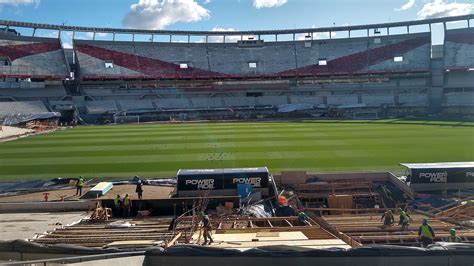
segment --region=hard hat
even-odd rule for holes
[[[397,211],[400,212],[403,210],[401,208],[397,208]]]
[[[197,216],[200,218],[203,218],[204,216],[204,212],[198,212]]]
[[[450,229],[450,231],[449,231],[451,235],[455,235],[456,234],[456,230],[453,228],[454,229]]]
[[[390,214],[394,213],[391,211],[393,210],[391,210],[386,211]]]
[[[423,223],[427,223],[428,221],[428,219],[427,218],[423,218],[422,221]]]

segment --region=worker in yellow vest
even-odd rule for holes
[[[122,200],[119,194],[117,194],[113,201],[114,202],[113,209],[113,213],[114,217],[119,217],[121,214],[121,210]]]
[[[123,209],[123,216],[126,217],[130,217],[130,211],[132,206],[132,202],[128,194],[127,193],[123,199],[122,203]]]
[[[428,221],[425,217],[422,222],[422,224],[419,228],[418,233],[418,235],[422,243],[423,248],[424,247],[427,247],[428,245],[433,244],[433,239],[434,241],[435,234],[432,228],[428,223]]]
[[[453,228],[454,229],[450,229],[450,236],[447,237],[447,242],[458,243],[462,242],[461,237],[460,237],[456,234],[456,230]]]
[[[82,195],[82,190],[84,183],[84,178],[81,176],[80,176],[76,184],[76,195],[82,196],[80,195]]]

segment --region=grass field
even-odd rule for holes
[[[309,171],[337,171],[384,170],[401,171],[398,162],[474,161],[474,124],[450,122],[432,122],[384,120],[380,121],[313,121],[287,122],[154,124],[107,126],[82,126],[49,134],[35,136],[0,144],[0,180],[11,180],[47,178],[84,175],[88,177],[129,177],[136,175],[152,177],[174,175],[179,168],[206,168],[268,166],[271,172],[275,173],[282,170],[301,169]]]

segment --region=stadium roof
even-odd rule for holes
[[[0,21],[0,26],[13,27],[19,27],[37,29],[80,32],[98,32],[105,33],[136,34],[167,35],[182,35],[205,36],[225,36],[248,35],[267,35],[302,34],[321,32],[353,31],[356,30],[366,30],[384,28],[407,27],[419,25],[428,25],[436,23],[443,23],[457,21],[467,20],[469,25],[469,20],[474,19],[474,14],[458,16],[421,20],[398,22],[349,26],[326,27],[318,28],[287,29],[275,30],[260,30],[238,31],[190,31],[168,30],[157,30],[135,29],[113,28],[91,27],[75,26],[48,24],[1,20]]]
[[[256,167],[254,168],[235,168],[213,169],[180,169],[177,174],[179,176],[195,175],[210,174],[230,174],[251,173],[268,173],[269,171],[267,167]]]
[[[432,169],[443,168],[474,168],[474,162],[441,162],[439,163],[400,163],[400,165],[404,166],[410,169],[424,169],[428,168]]]

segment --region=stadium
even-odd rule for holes
[[[225,263],[234,265],[257,261],[267,264],[293,264],[292,257],[301,256],[305,263],[322,263],[364,265],[375,257],[380,265],[391,265],[383,256],[395,257],[397,264],[471,265],[474,257],[473,193],[474,97],[474,14],[412,21],[318,28],[242,31],[179,31],[71,26],[0,20],[0,120],[3,124],[0,149],[0,214],[9,226],[34,211],[71,213],[66,226],[44,227],[53,217],[31,225],[37,231],[25,233],[28,241],[0,241],[0,262],[10,260],[11,265],[100,263],[110,265],[117,262],[138,265],[193,263],[193,257],[199,257],[203,264]],[[410,227],[378,228],[380,216],[390,209],[411,212]],[[114,194],[134,193],[144,182],[144,197],[134,198],[126,218],[115,215]],[[216,245],[208,248],[196,246],[207,229],[197,229],[202,211],[210,214]],[[436,244],[419,248],[424,242],[417,237],[418,226],[427,216],[436,232]],[[443,26],[443,45],[433,45],[431,28],[435,24]],[[462,243],[442,244],[454,227],[462,237]],[[72,48],[66,48],[61,38],[65,34],[72,35]],[[55,32],[55,38],[38,36],[39,31]],[[82,33],[90,33],[91,39],[75,38]],[[81,195],[69,196],[80,184]],[[74,213],[89,211],[87,219]],[[268,259],[273,256],[282,257],[278,262]]]

